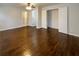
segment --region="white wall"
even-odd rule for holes
[[[36,22],[36,28],[39,28],[37,29],[41,28],[41,20],[42,14],[41,9],[42,11],[41,7],[36,7],[35,10],[36,10],[35,14]]]
[[[52,10],[48,10],[47,13],[47,27],[52,27],[52,22],[53,24],[52,19]]]
[[[41,28],[43,28],[47,29],[47,11],[46,10],[42,10],[42,19],[41,24]]]
[[[62,7],[67,7],[68,9],[68,11],[67,18],[68,16],[67,21],[67,32],[71,35],[79,36],[79,26],[78,28],[79,22],[79,4],[77,3],[72,3],[68,4],[66,3],[62,3],[64,4],[60,4],[48,6],[42,8],[42,10],[45,10],[54,9],[52,8],[56,9]],[[63,29],[65,29],[64,27]],[[62,26],[63,26],[63,25],[62,24]]]
[[[0,4],[0,31],[3,31],[4,30],[16,28],[26,26],[24,17],[25,15],[24,14],[25,10],[24,9],[13,4]]]
[[[47,26],[53,28],[58,29],[58,9],[54,9],[52,10],[48,10],[47,13]]]
[[[71,4],[69,7],[69,32],[72,36],[73,35],[79,36],[79,25],[78,27],[79,23],[79,4]]]

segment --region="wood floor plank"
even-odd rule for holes
[[[5,31],[1,31],[0,34],[0,55],[3,56],[22,56],[26,55],[26,56],[30,55],[31,56],[75,56],[79,55],[79,38],[74,36],[69,35],[62,33],[58,32],[58,31],[57,29],[53,29],[49,28],[47,30],[45,29],[44,29],[40,28],[42,29],[37,29],[34,27],[21,27],[23,28],[14,29]]]

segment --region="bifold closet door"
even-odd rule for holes
[[[62,7],[60,8],[59,9],[59,32],[66,33],[67,35],[68,31],[68,29],[67,25],[68,27],[67,18],[67,7]]]

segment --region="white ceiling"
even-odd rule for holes
[[[54,5],[59,4],[57,3],[32,3],[33,5],[37,6],[41,6],[44,7],[42,6]],[[18,5],[22,6],[26,6],[28,4],[26,3],[19,3]]]
[[[43,6],[54,5],[59,4],[57,3],[38,3],[39,6]]]
[[[0,3],[0,7],[2,5],[11,5],[22,6],[22,7],[27,5],[27,3]],[[43,6],[41,7],[45,6],[58,4],[59,3],[32,3],[33,5],[38,6]]]

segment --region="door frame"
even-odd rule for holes
[[[58,9],[59,11],[58,10],[58,16],[62,15],[64,13],[63,15],[64,15],[66,16],[64,17],[66,22],[65,27],[66,27],[65,30],[63,31],[64,28],[61,27],[60,29],[60,27],[58,28],[60,33],[61,32],[68,34],[68,11],[67,6],[63,6],[61,7],[48,7],[42,8],[42,23],[41,27],[47,29],[47,11],[49,10]],[[62,13],[61,13],[59,13],[60,9],[61,10],[62,7],[64,11],[64,7],[66,9],[65,12],[61,11],[63,12]],[[59,19],[58,23],[61,24],[59,23],[60,19],[59,18],[58,21]],[[63,17],[62,16],[62,18],[63,18]]]

